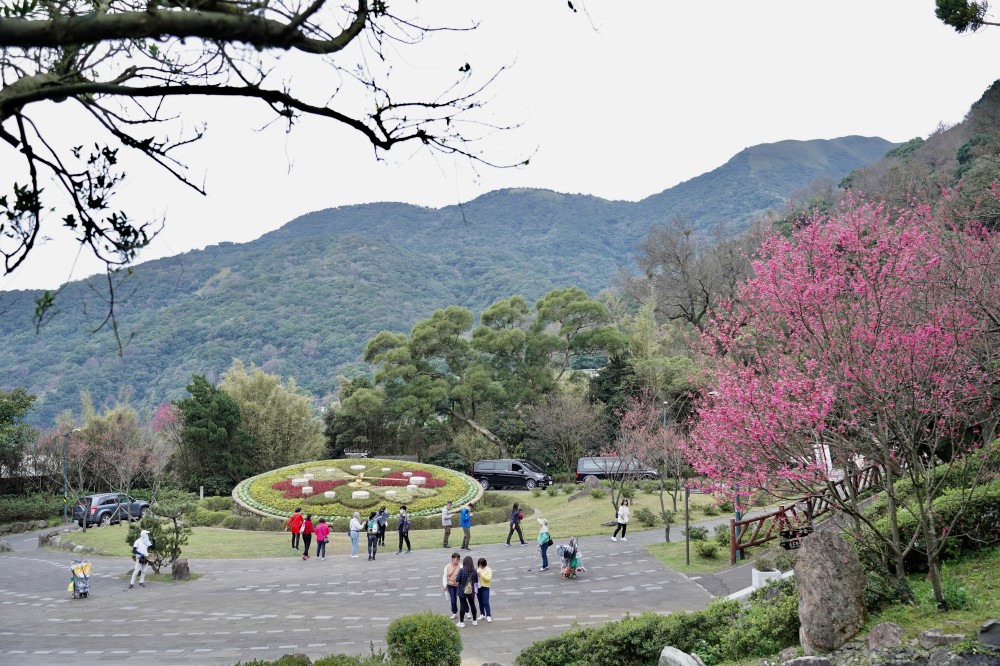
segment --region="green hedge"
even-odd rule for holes
[[[401,666],[461,666],[462,643],[458,628],[445,616],[428,612],[399,617],[389,625],[386,637],[389,657],[392,663]]]
[[[209,497],[206,497],[198,502],[199,506],[210,511],[222,511],[231,512],[234,505],[234,501],[232,496],[213,496]]]
[[[717,600],[701,611],[664,615],[648,613],[599,626],[570,631],[558,636],[533,643],[520,653],[515,662],[519,666],[565,666],[579,664],[590,666],[638,666],[655,665],[664,646],[670,645],[688,653],[697,654],[709,666],[724,661],[734,661],[770,655],[797,643],[799,626],[798,615],[798,601],[793,581],[783,581],[755,593],[746,606],[732,600]]]
[[[61,515],[63,508],[63,499],[61,495],[54,495],[36,494],[23,496],[6,496],[0,497],[0,522],[6,523],[30,520],[45,520],[52,517]],[[66,508],[69,513],[72,508],[72,503]]]

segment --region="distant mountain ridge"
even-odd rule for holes
[[[782,205],[792,192],[823,176],[838,180],[854,169],[875,161],[896,145],[880,138],[848,137],[833,140],[787,141],[744,149],[721,167],[636,203],[534,189],[497,190],[461,205],[435,209],[399,203],[376,203],[341,207],[306,214],[248,244],[227,243],[137,265],[119,293],[128,297],[117,309],[126,338],[132,336],[120,359],[108,332],[88,333],[105,307],[90,287],[101,288],[97,278],[68,284],[59,297],[60,313],[35,336],[31,318],[36,291],[1,292],[0,361],[5,370],[0,387],[25,386],[39,397],[31,421],[48,426],[63,409],[79,409],[79,392],[87,389],[98,406],[112,400],[127,385],[136,404],[147,407],[182,396],[193,372],[216,378],[236,357],[287,377],[320,398],[334,393],[338,373],[357,365],[365,342],[381,329],[408,331],[414,322],[447,305],[458,304],[479,311],[493,301],[518,293],[533,300],[552,289],[576,285],[594,293],[609,286],[620,267],[633,265],[635,248],[650,226],[682,215],[695,227],[708,230],[723,222],[734,232],[746,226],[757,212]]]

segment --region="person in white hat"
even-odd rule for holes
[[[148,561],[149,549],[154,547],[148,530],[142,530],[138,539],[135,540],[132,551],[135,557],[135,566],[130,580],[129,589],[133,589],[138,574],[139,582],[140,587],[144,587],[144,580]]]

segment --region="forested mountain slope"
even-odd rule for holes
[[[460,206],[433,209],[397,203],[377,203],[329,209],[305,215],[251,243],[220,245],[138,265],[119,287],[117,313],[126,347],[120,358],[109,331],[90,333],[106,312],[101,277],[69,284],[59,295],[59,312],[36,333],[31,318],[37,291],[0,292],[1,387],[25,386],[39,397],[31,421],[48,427],[60,411],[79,408],[79,391],[88,390],[98,406],[115,399],[121,389],[129,389],[134,403],[147,407],[182,396],[193,372],[216,378],[236,357],[295,380],[319,399],[335,391],[337,374],[358,363],[366,339],[383,329],[404,331],[436,309],[455,303],[478,311],[495,300],[519,293],[532,300],[557,287],[580,286],[592,293],[609,286],[619,267],[632,265],[635,245],[652,225],[681,215],[703,229],[725,222],[732,232],[744,227],[761,209],[782,205],[790,193],[823,176],[836,179],[879,158],[895,145],[878,138],[849,137],[826,141],[787,141],[745,149],[720,168],[637,203],[527,189],[494,191]]]

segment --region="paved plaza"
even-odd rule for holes
[[[126,591],[127,581],[116,578],[133,564],[124,551],[121,558],[92,557],[91,597],[74,601],[68,591],[70,553],[37,548],[37,532],[8,538],[16,551],[0,557],[0,664],[230,664],[237,661],[303,653],[315,658],[335,653],[360,654],[383,647],[387,625],[397,616],[428,610],[450,615],[449,603],[441,587],[442,570],[452,549],[423,550],[397,556],[391,548],[373,562],[336,555],[325,560],[271,559],[191,560],[191,570],[204,576],[184,584],[152,583]],[[736,570],[728,576],[685,576],[668,569],[642,547],[663,537],[661,530],[632,534],[627,542],[612,542],[607,536],[580,539],[586,571],[574,580],[561,579],[554,556],[547,572],[541,572],[534,546],[485,545],[463,554],[486,558],[494,572],[491,599],[494,622],[461,628],[465,663],[499,662],[508,666],[529,643],[576,627],[598,624],[645,611],[670,612],[703,608],[713,596],[744,585],[750,574]],[[275,534],[275,539],[287,540],[288,534]]]

